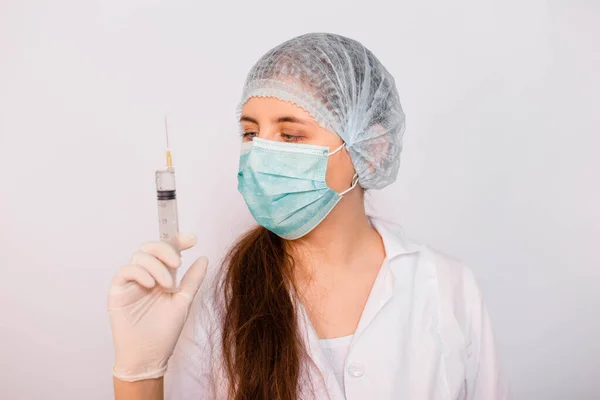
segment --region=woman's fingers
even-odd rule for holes
[[[179,233],[176,238],[176,245],[174,246],[166,242],[160,241],[150,241],[143,244],[140,251],[134,253],[128,265],[121,268],[113,281],[114,286],[122,286],[129,282],[134,282],[145,288],[153,288],[157,283],[164,288],[173,288],[175,282],[168,268],[178,268],[181,263],[181,259],[178,248],[184,250],[191,248],[197,243],[197,239],[195,235],[187,233]]]
[[[121,267],[113,280],[113,288],[121,287],[130,282],[134,282],[145,288],[149,289],[153,288],[156,284],[155,280],[148,271],[141,266],[137,265],[127,265],[122,267]]]
[[[197,239],[195,235],[187,233],[180,233],[176,236],[175,245],[161,241],[150,241],[145,243],[141,246],[141,250],[152,255],[161,261],[170,268],[178,268],[181,263],[181,259],[179,251],[186,250],[192,247],[197,243]]]
[[[173,246],[168,243],[160,241],[150,241],[143,244],[140,248],[141,252],[147,253],[154,257],[163,263],[167,266],[171,268],[178,268],[181,262],[181,258],[177,250]]]
[[[180,250],[186,250],[196,245],[197,241],[197,237],[193,234],[189,233],[179,233],[177,236],[177,240],[178,246]]]
[[[141,251],[142,252],[135,252],[131,259],[130,264],[134,265],[138,265],[144,268],[156,281],[159,285],[165,288],[172,288],[174,284],[173,278],[170,273],[166,265],[153,255],[149,253]]]
[[[180,285],[180,291],[176,294],[183,296],[190,302],[193,300],[206,274],[208,262],[208,259],[205,257],[200,257],[192,264],[182,279]]]

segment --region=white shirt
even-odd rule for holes
[[[344,372],[345,362],[349,348],[353,336],[352,334],[347,336],[324,339],[320,339],[319,343],[333,370],[333,372],[341,387],[344,388]]]
[[[508,398],[507,387],[500,372],[488,313],[471,270],[459,261],[425,246],[410,241],[392,224],[372,218],[371,222],[382,238],[387,257],[376,278],[355,332],[351,339],[343,367],[343,385],[337,380],[335,368],[325,354],[304,307],[300,307],[299,326],[304,337],[307,350],[319,371],[309,371],[315,392],[307,399],[388,400],[499,400]],[[221,362],[219,323],[208,286],[203,283],[169,364],[165,382],[165,393],[168,400],[226,399],[226,381]],[[305,379],[299,383],[304,388]]]

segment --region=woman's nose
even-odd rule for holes
[[[275,129],[261,129],[258,133],[258,137],[262,139],[267,140],[275,141],[279,140],[281,135],[278,135]]]

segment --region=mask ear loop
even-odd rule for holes
[[[345,148],[345,143],[341,143],[343,144],[341,145],[336,149],[332,152],[327,155],[330,156],[331,156],[335,154],[340,151],[344,146]]]
[[[340,193],[340,197],[344,195],[350,191],[355,188],[358,182],[358,175],[355,171],[355,173],[353,177],[351,187]],[[338,152],[344,147],[345,147],[346,143],[345,142],[332,152],[327,155],[331,156]]]
[[[358,175],[355,171],[355,174],[354,174],[351,187],[340,193],[340,196],[344,196],[346,194],[356,187],[358,183]]]

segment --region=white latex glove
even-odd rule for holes
[[[109,290],[108,301],[108,310],[112,329],[115,352],[114,376],[122,380],[131,382],[144,379],[158,378],[164,375],[169,360],[187,317],[190,306],[205,275],[208,261],[203,256],[193,263],[181,281],[179,291],[170,294],[162,288],[173,288],[175,283],[168,268],[178,268],[182,261],[177,250],[171,244],[157,241],[144,243],[139,251],[133,255],[128,265],[121,267],[112,282]],[[196,236],[188,234],[179,234],[176,241],[180,250],[188,249],[196,244]]]

